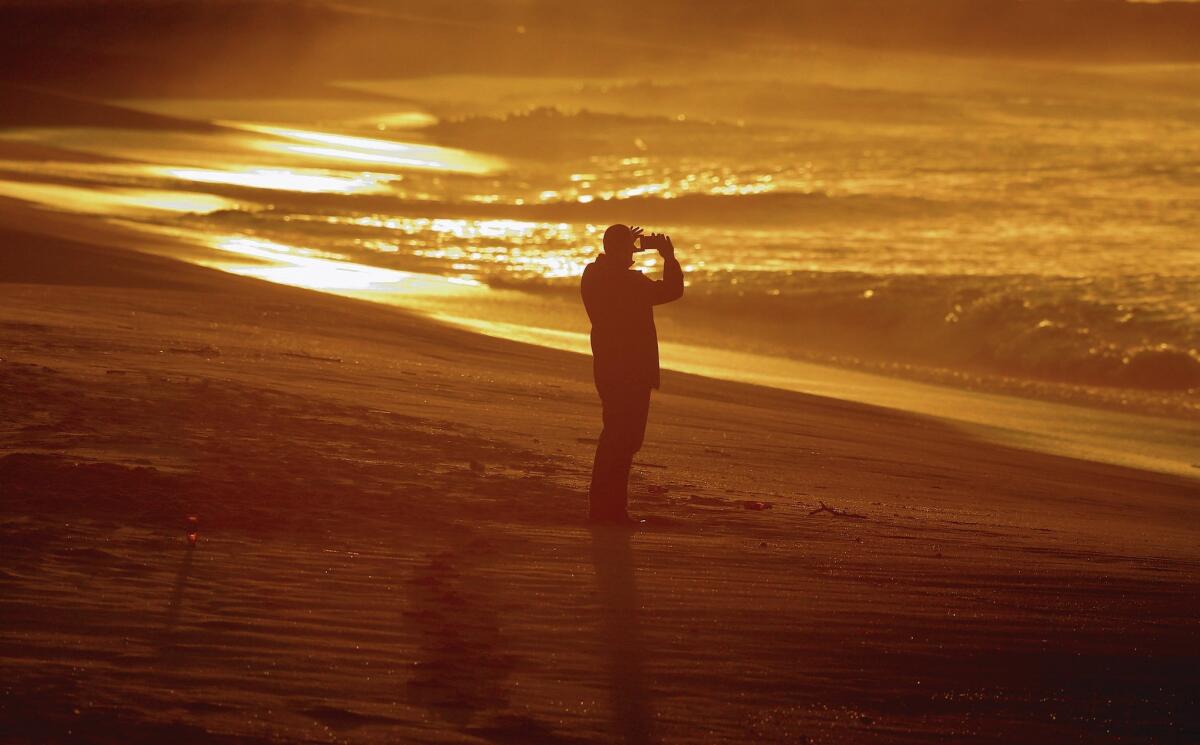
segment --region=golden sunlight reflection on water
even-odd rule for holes
[[[213,248],[252,261],[220,260],[200,260],[200,263],[232,273],[293,286],[330,291],[373,290],[400,293],[451,294],[479,284],[467,280],[411,273],[349,262],[322,252],[243,235],[211,237],[207,242]]]
[[[500,159],[453,148],[428,145],[254,124],[239,123],[231,125],[241,129],[291,141],[281,142],[275,139],[258,141],[255,146],[269,152],[295,153],[333,160],[406,168],[427,169],[469,174],[484,174],[500,170],[504,165]]]
[[[51,166],[61,177],[91,181],[115,181],[114,186],[149,179],[175,179],[197,184],[211,184],[306,193],[354,194],[388,194],[390,183],[402,180],[405,172],[418,171],[472,176],[493,173],[506,167],[502,159],[454,148],[252,123],[221,122],[222,130],[212,133],[162,131],[144,132],[117,129],[71,128],[37,128],[3,133],[0,140],[15,143],[18,148],[27,144],[53,147],[68,152],[112,160],[55,163]]]
[[[386,185],[392,178],[384,174],[366,173],[351,176],[297,169],[279,168],[257,168],[223,169],[168,167],[149,167],[148,171],[187,181],[205,183],[310,193],[382,193],[387,191]]]
[[[487,219],[408,217],[375,214],[358,216],[289,217],[289,223],[309,219],[330,224],[384,229],[398,235],[420,240],[420,245],[410,250],[414,256],[445,261],[457,272],[475,273],[488,265],[503,266],[511,271],[548,278],[577,276],[598,251],[603,225],[507,219]],[[395,251],[395,244],[377,241],[363,245],[384,252]],[[654,257],[642,255],[638,257],[639,265],[651,266]]]

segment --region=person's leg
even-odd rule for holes
[[[635,454],[642,448],[647,424],[651,389],[647,387],[637,387],[629,390],[622,413],[623,421],[624,448],[620,457],[614,479],[616,483],[621,515],[627,515],[628,495],[628,483]]]
[[[601,393],[604,410],[604,425],[594,462],[591,492],[591,516],[598,519],[611,518],[623,518],[627,516],[628,483],[633,457],[643,443],[648,411],[650,390],[647,386],[606,388]]]
[[[614,499],[614,504],[619,505],[617,515],[627,514],[628,500],[628,486],[634,454],[630,453],[622,456],[618,459],[613,469]]]
[[[596,450],[589,492],[589,516],[593,519],[603,519],[611,516],[613,507],[615,455],[610,438],[606,438],[602,431]]]
[[[620,450],[619,423],[620,419],[618,413],[620,398],[619,391],[608,388],[599,389],[602,407],[603,426],[597,444],[589,493],[589,518],[601,520],[614,517],[616,495],[615,472],[619,467]]]
[[[651,395],[651,388],[647,386],[640,386],[630,390],[628,395],[627,406],[624,412],[626,419],[626,440],[630,457],[641,449],[644,441]]]

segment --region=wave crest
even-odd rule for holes
[[[701,120],[649,114],[604,113],[582,109],[573,111],[545,106],[502,115],[472,115],[442,121],[424,130],[440,143],[522,157],[553,160],[574,156],[627,154],[631,151],[653,149],[656,153],[689,152],[695,148],[698,140],[744,134],[744,130],[736,125],[712,120]]]

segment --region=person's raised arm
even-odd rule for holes
[[[683,271],[674,253],[674,248],[669,236],[663,236],[663,240],[659,243],[658,250],[664,261],[663,279],[652,282],[651,299],[652,304],[657,305],[671,302],[680,299],[684,292]]]

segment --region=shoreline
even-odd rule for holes
[[[673,342],[661,335],[664,369],[803,393],[810,393],[942,419],[992,442],[1041,452],[1200,479],[1200,422],[1186,417],[1171,417],[995,391],[973,389],[842,366]],[[392,270],[329,259],[304,259],[297,265],[295,257],[273,256],[270,251],[242,254],[239,249],[217,249],[203,245],[201,235],[169,228],[149,229],[141,223],[121,222],[115,229],[153,241],[166,240],[174,249],[149,248],[154,254],[218,269],[234,276],[252,276],[283,285],[403,308],[431,319],[490,336],[589,356],[587,334],[503,321],[488,321],[476,316],[495,307],[495,288],[479,284],[469,285],[444,276]],[[364,285],[364,289],[313,287],[310,277],[323,273],[342,276],[335,281]],[[462,316],[446,311],[471,293],[475,316]],[[101,218],[71,215],[83,231]],[[0,212],[0,225],[12,219]]]
[[[816,363],[660,341],[664,356],[664,368],[719,380],[763,386],[865,404],[933,418],[963,428],[988,441],[1040,452],[1200,479],[1200,448],[1190,443],[1200,442],[1200,422],[1138,414],[935,384]],[[587,336],[545,329],[439,315],[433,318],[479,333],[588,355]],[[718,351],[725,359],[715,364],[702,359]],[[1128,437],[1131,430],[1139,435],[1136,439]]]

